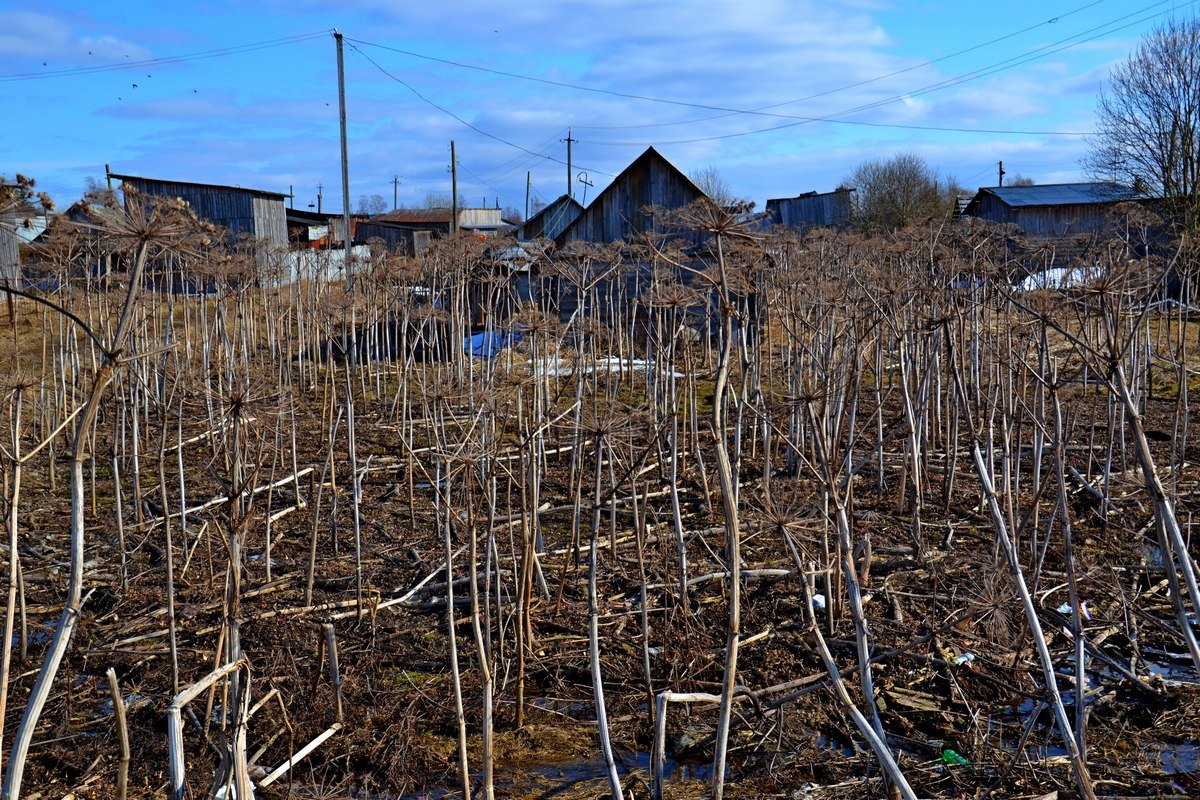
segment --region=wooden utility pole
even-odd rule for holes
[[[334,36],[336,44],[339,103],[339,113],[343,207],[343,230],[345,249],[345,269],[348,289],[353,287],[351,264],[352,237],[350,223],[350,199],[348,169],[348,156],[343,45],[343,35],[335,29]]]
[[[530,211],[531,178],[531,172],[527,170],[527,182],[525,200],[525,210],[524,217],[526,221],[529,219]]]
[[[323,184],[319,182],[318,186],[317,209],[317,213],[320,214],[322,213],[323,188]]]
[[[457,166],[455,146],[454,140],[451,140],[450,146],[451,158],[452,191],[451,206],[452,214],[450,235],[452,236],[456,234],[458,230],[458,223],[459,215],[457,191]]]
[[[398,174],[392,179],[394,191],[393,210],[398,210],[398,185],[400,181]]]
[[[568,181],[567,190],[567,196],[573,199],[573,180],[572,157],[572,143],[576,141],[572,137],[570,128],[567,135],[569,136],[559,141],[565,141],[567,145],[567,175]]]
[[[1004,177],[1006,173],[1003,167],[1003,162],[1001,159],[998,163],[998,186],[1003,187],[1003,183]]]

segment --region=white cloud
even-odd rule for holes
[[[36,72],[38,67],[50,70],[87,66],[96,66],[126,58],[138,60],[152,57],[149,50],[120,37],[107,33],[97,34],[81,33],[70,20],[39,12],[17,11],[4,14],[4,29],[0,36],[0,57],[10,57],[15,60],[9,63],[23,66],[25,71]]]

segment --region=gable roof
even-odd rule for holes
[[[518,237],[522,239],[538,238],[542,237],[553,239],[575,221],[584,210],[584,206],[572,197],[564,194],[534,214],[517,228]]]
[[[670,209],[681,207],[707,195],[684,173],[677,168],[653,147],[648,147],[642,154],[617,175],[609,185],[597,195],[587,207],[555,240],[559,245],[575,240],[610,242],[622,238],[611,224],[614,220],[612,214],[606,215],[605,210],[609,204],[617,205],[618,198],[629,206],[628,211],[636,213],[639,208],[648,205],[662,205]],[[635,172],[653,173],[655,169],[661,170],[661,176],[666,178],[660,187],[669,193],[671,189],[675,189],[674,197],[659,196],[652,180],[643,193],[649,195],[646,202],[638,202],[641,198],[634,199],[630,190]],[[592,229],[602,227],[599,238],[582,235],[585,227]],[[633,227],[633,220],[623,214],[618,214],[624,227]],[[685,198],[685,202],[674,202]]]
[[[1099,204],[1151,199],[1150,196],[1114,182],[1105,181],[1021,186],[995,187],[981,188],[966,210],[968,214],[984,194],[992,195],[1009,207],[1015,208],[1045,206]]]

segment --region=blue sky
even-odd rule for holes
[[[971,187],[996,184],[996,164],[1044,183],[1077,180],[1096,101],[1110,69],[1168,16],[1197,14],[1197,1],[1044,0],[995,3],[765,0],[759,2],[594,0],[589,3],[349,0],[61,3],[0,2],[0,91],[10,112],[0,134],[0,175],[30,174],[62,204],[78,199],[87,177],[103,178],[105,162],[116,172],[295,192],[297,208],[313,202],[322,183],[326,210],[341,207],[334,27],[345,35],[352,207],[362,194],[381,194],[391,206],[396,175],[401,205],[449,191],[449,140],[457,140],[460,192],[468,202],[524,208],[527,170],[535,198],[550,201],[567,189],[566,137],[572,131],[577,199],[585,190],[578,173],[587,173],[589,199],[647,146],[654,145],[684,172],[714,165],[736,195],[757,201],[832,189],[863,160],[907,151],[922,155],[941,175]]]

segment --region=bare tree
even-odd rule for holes
[[[379,194],[374,194],[370,195],[362,194],[359,198],[357,213],[373,216],[383,213],[388,210],[389,207],[384,197]]]
[[[448,192],[435,192],[431,191],[426,193],[425,197],[417,207],[425,209],[450,208],[452,204],[452,195]],[[460,194],[458,198],[458,206],[462,208],[468,205],[465,198]]]
[[[902,153],[887,159],[871,159],[860,164],[845,182],[855,188],[854,200],[858,224],[866,233],[879,233],[899,229],[940,213],[944,207],[939,193],[936,173],[921,156],[909,153]]]
[[[1097,108],[1097,132],[1083,164],[1093,175],[1121,181],[1160,194],[1172,204],[1176,223],[1188,229],[1195,226],[1200,198],[1200,18],[1171,20],[1152,32],[1131,55],[1111,72],[1109,91],[1101,96]]]
[[[733,194],[727,182],[720,174],[717,168],[711,164],[702,168],[692,171],[688,177],[709,197],[722,206],[731,205],[734,201]]]

